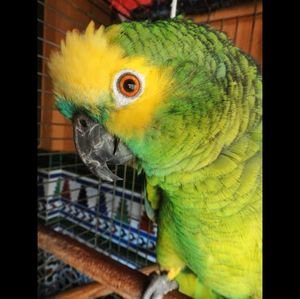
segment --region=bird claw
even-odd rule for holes
[[[170,281],[165,273],[160,275],[155,273],[156,274],[151,274],[151,279],[150,283],[145,292],[143,295],[142,299],[162,299],[164,295],[173,290],[178,289],[179,285],[178,284],[175,280]]]

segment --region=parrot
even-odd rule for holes
[[[80,157],[93,174],[108,182],[121,179],[109,169],[108,165],[119,165],[135,158],[138,169],[145,174],[145,208],[150,219],[156,222],[158,227],[156,251],[159,273],[152,275],[142,299],[158,299],[175,289],[190,297],[200,299],[262,299],[262,75],[261,68],[250,55],[235,46],[226,33],[215,29],[206,24],[197,24],[190,20],[176,17],[157,21],[130,21],[97,28],[92,20],[83,32],[76,29],[69,31],[61,42],[60,49],[52,52],[48,65],[56,106],[62,115],[72,122],[75,147]]]

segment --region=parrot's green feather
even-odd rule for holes
[[[159,200],[159,207],[155,196],[149,199],[152,208],[157,208],[159,212],[158,226],[159,232],[157,255],[162,268],[169,270],[175,267],[189,267],[204,284],[215,292],[229,298],[261,298],[261,190],[261,139],[262,91],[261,78],[258,67],[251,58],[235,47],[227,38],[225,34],[206,27],[179,20],[169,21],[161,21],[154,23],[121,23],[121,34],[117,35],[115,42],[120,43],[128,55],[142,55],[148,58],[151,63],[172,67],[177,84],[173,86],[172,96],[157,111],[155,119],[146,132],[142,141],[132,139],[127,142],[129,146],[141,160],[150,185],[159,186],[164,192],[164,198]],[[204,298],[202,293],[191,285],[188,293],[198,298]],[[215,294],[208,298],[214,298]]]

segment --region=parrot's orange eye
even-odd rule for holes
[[[126,69],[117,73],[113,79],[112,83],[112,87],[113,93],[115,99],[116,107],[117,108],[130,104],[140,98],[144,91],[145,85],[145,80],[144,75],[134,70]]]
[[[139,80],[135,75],[131,74],[123,74],[125,75],[121,76],[118,82],[118,87],[121,94],[127,97],[134,97],[140,91],[141,85]]]

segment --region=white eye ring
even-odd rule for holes
[[[116,103],[117,108],[119,108],[127,105],[138,99],[142,94],[144,90],[144,76],[141,74],[133,70],[127,69],[125,69],[116,74],[113,80],[112,88],[115,97]],[[133,84],[129,85],[128,85],[123,88],[124,87],[119,85],[121,84],[125,84],[128,79]],[[126,90],[126,87],[131,88],[133,88],[129,90]]]

